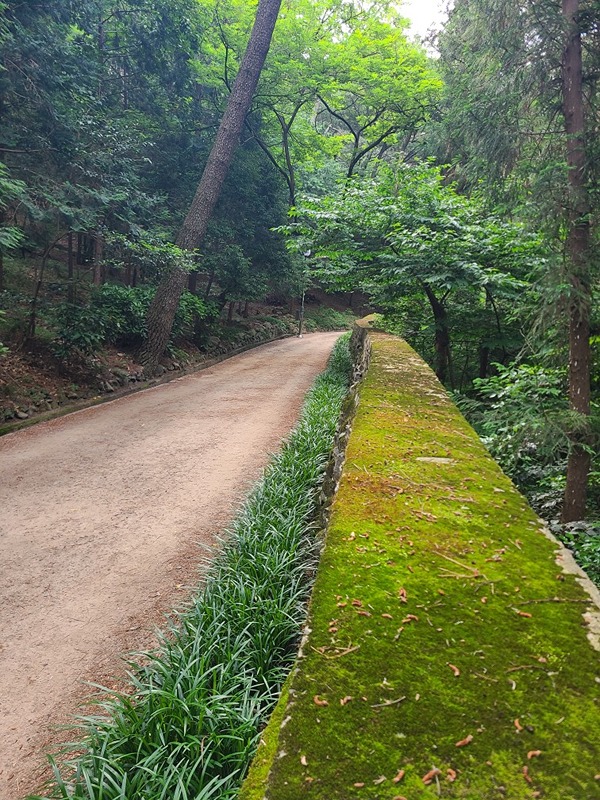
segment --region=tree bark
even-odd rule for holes
[[[582,51],[580,30],[578,24],[579,0],[562,0],[562,11],[566,26],[566,37],[562,68],[563,113],[567,140],[566,149],[569,189],[568,230],[565,249],[571,284],[569,303],[569,397],[570,409],[579,418],[570,433],[570,450],[567,467],[566,484],[561,521],[566,522],[582,519],[585,514],[587,487],[591,459],[588,445],[591,392],[590,368],[590,328],[591,296],[589,266],[590,248],[589,199],[586,186],[586,154],[584,138],[585,124],[582,72]]]
[[[450,347],[450,338],[446,308],[443,303],[437,297],[428,285],[424,284],[424,289],[430,304],[433,313],[435,326],[434,344],[436,353],[436,367],[435,371],[439,380],[444,384],[449,377],[452,389],[454,387],[454,380],[452,372],[452,363]]]
[[[182,249],[193,250],[199,247],[205,236],[207,227],[235,152],[246,115],[250,106],[270,44],[274,27],[278,16],[281,0],[260,0],[251,36],[232,90],[212,148],[193,201],[175,242]],[[187,272],[177,268],[161,281],[148,312],[148,336],[139,358],[146,372],[150,374],[154,372],[160,357],[167,346],[177,305],[187,279]]]
[[[72,306],[75,302],[75,287],[74,264],[73,231],[69,231],[68,236],[68,244],[67,263],[68,275],[67,298],[67,302]]]

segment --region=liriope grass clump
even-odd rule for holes
[[[87,800],[225,800],[235,795],[255,749],[258,738],[294,659],[319,549],[315,529],[315,509],[351,372],[347,335],[337,341],[327,369],[308,394],[299,423],[280,453],[276,455],[238,517],[204,583],[189,606],[161,638],[160,647],[143,666],[133,668],[128,692],[109,694],[100,705],[101,714],[84,719],[84,742],[72,746],[77,755],[54,767],[55,776],[49,795],[54,798],[81,798]]]

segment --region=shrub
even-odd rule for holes
[[[322,307],[310,308],[305,308],[305,318],[304,323],[307,331],[322,330],[326,331],[333,330],[348,330],[352,328],[356,317],[351,311],[340,312],[328,307]]]
[[[128,287],[112,284],[107,284],[94,292],[88,306],[81,307],[63,304],[57,308],[55,314],[59,329],[55,350],[62,358],[77,353],[84,355],[91,355],[107,343],[125,346],[139,346],[145,337],[147,312],[155,291],[155,287]],[[185,291],[181,297],[175,318],[171,340],[186,336],[192,336],[196,320],[213,320],[215,313],[213,305]]]
[[[555,523],[550,526],[553,533],[568,547],[572,550],[578,563],[595,583],[600,587],[600,523],[588,523],[581,521],[563,525]]]
[[[524,364],[506,366],[495,364],[497,375],[484,379],[475,379],[474,386],[478,394],[476,399],[465,399],[460,395],[455,396],[456,402],[469,419],[494,457],[520,487],[539,486],[540,472],[565,461],[568,450],[568,442],[564,429],[564,417],[567,409],[564,372],[560,370]]]

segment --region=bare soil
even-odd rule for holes
[[[185,601],[202,576],[200,564],[233,517],[238,506],[296,420],[307,388],[323,368],[338,333],[319,333],[265,345],[196,374],[0,438],[0,598],[0,798],[16,800],[37,789],[47,773],[44,753],[71,736],[55,727],[70,722],[91,690],[86,681],[116,686],[126,672],[122,654],[154,646],[154,630],[171,608]]]

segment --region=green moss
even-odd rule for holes
[[[430,372],[409,347],[393,337],[374,334],[372,362],[360,391],[360,402],[310,608],[309,625],[311,633],[290,686],[291,719],[270,746],[273,757],[265,795],[272,800],[296,800],[301,796],[345,800],[444,798],[582,800],[600,797],[600,716],[597,653],[591,648],[582,616],[589,600],[577,582],[556,565],[554,545],[541,533],[539,520],[495,464]],[[439,784],[424,785],[422,777],[434,767],[440,769]],[[396,785],[392,780],[401,768],[406,774]],[[473,737],[468,745],[456,747],[466,737]]]

